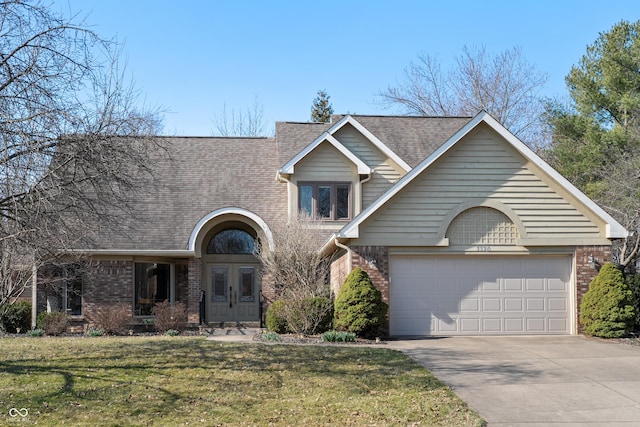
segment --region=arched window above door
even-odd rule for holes
[[[206,251],[207,254],[255,254],[255,237],[243,230],[239,229],[226,229],[217,233],[212,237],[207,246]]]

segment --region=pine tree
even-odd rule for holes
[[[316,97],[313,101],[313,104],[311,110],[311,121],[316,122],[329,123],[334,110],[329,100],[330,96],[326,92],[325,90],[319,90]]]

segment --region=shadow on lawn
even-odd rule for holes
[[[210,380],[218,381],[222,387],[229,382],[229,378],[237,378],[237,385],[244,382],[243,377],[250,373],[267,376],[272,387],[282,383],[282,376],[292,372],[309,377],[322,377],[347,382],[354,379],[354,384],[366,377],[368,382],[366,388],[379,386],[392,381],[397,374],[407,373],[408,361],[399,351],[386,349],[362,347],[304,346],[219,343],[196,338],[158,339],[132,341],[126,338],[118,339],[105,338],[104,345],[83,348],[81,338],[76,342],[69,340],[65,342],[64,349],[48,357],[33,357],[15,360],[0,360],[0,371],[12,375],[27,375],[36,376],[59,375],[63,380],[62,386],[33,398],[38,401],[44,402],[64,396],[71,396],[86,399],[99,398],[105,387],[130,386],[132,382],[150,387],[144,382],[146,378],[175,377],[189,369],[203,369],[211,375]],[[185,396],[166,387],[150,386],[163,396],[163,400],[166,405]],[[421,386],[431,389],[442,388],[442,384],[430,375]],[[78,386],[90,381],[104,385],[87,390]]]

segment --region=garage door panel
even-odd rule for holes
[[[535,256],[392,256],[390,262],[390,331],[392,335],[559,334],[571,333],[570,300],[571,257]]]

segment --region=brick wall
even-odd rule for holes
[[[578,323],[578,333],[583,333],[583,328],[579,321],[580,311],[580,305],[584,294],[588,291],[590,283],[598,273],[599,268],[593,268],[590,262],[590,257],[597,261],[597,265],[602,265],[606,262],[611,261],[611,246],[580,246],[575,248],[576,272],[576,308]]]
[[[83,314],[86,323],[94,323],[99,312],[99,308],[105,306],[124,305],[132,310],[133,298],[133,261],[100,261],[98,262],[93,262],[83,278]]]
[[[349,273],[349,256],[347,252],[343,251],[337,258],[333,260],[331,264],[330,279],[330,285],[331,291],[335,296],[338,293],[346,277]]]
[[[182,301],[185,302],[187,306],[188,323],[198,324],[199,320],[199,305],[202,286],[202,260],[198,258],[189,259],[188,270],[188,280],[187,299]]]
[[[352,268],[358,267],[367,272],[375,286],[381,291],[383,299],[388,305],[389,301],[389,265],[388,248],[384,246],[356,246],[352,248]]]

